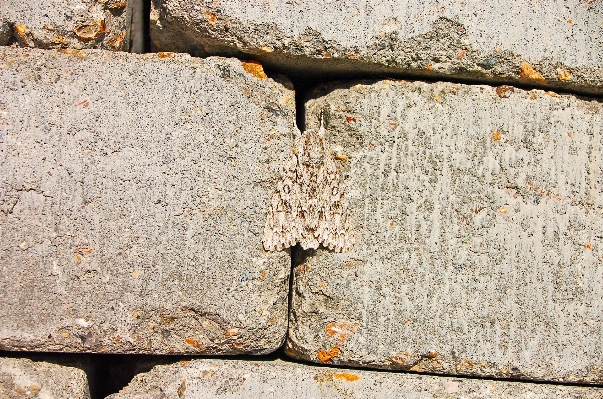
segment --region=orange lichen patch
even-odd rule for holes
[[[350,123],[353,122],[357,122],[357,121],[356,117],[350,116],[345,116],[346,122]]]
[[[586,249],[588,250],[592,250],[592,246],[591,243],[587,243],[585,246]]]
[[[335,159],[340,160],[346,162],[350,161],[348,160],[350,159],[346,156],[344,155],[337,155],[336,154]]]
[[[105,24],[104,19],[100,19],[90,24],[80,26],[73,30],[78,39],[84,42],[89,42],[97,39],[104,35],[107,32]]]
[[[243,347],[243,343],[234,343],[233,346],[238,349],[244,348]]]
[[[56,51],[64,54],[77,56],[79,58],[84,58],[84,54],[83,51],[79,50],[71,49],[57,49]]]
[[[205,11],[204,14],[205,19],[209,22],[211,23],[215,23],[217,20],[217,16],[214,14],[208,11]]]
[[[166,58],[173,57],[171,56],[175,53],[173,52],[158,52],[157,55],[157,57],[161,59]]]
[[[568,71],[561,69],[560,69],[556,72],[558,72],[558,79],[561,81],[567,81],[571,79],[571,73]]]
[[[433,359],[439,356],[440,355],[436,352],[432,351],[430,351],[427,355],[428,358]]]
[[[196,339],[192,338],[187,338],[186,337],[185,342],[196,349],[201,350],[203,350],[205,347],[206,346],[201,343],[199,343]]]
[[[441,98],[441,95],[439,94],[435,96],[434,99],[436,102],[439,102]]]
[[[89,107],[90,104],[88,100],[84,100],[80,102],[75,105],[76,106],[83,106],[85,108]]]
[[[550,96],[553,97],[559,98],[560,97],[559,94],[556,93],[552,91],[546,91],[545,94]]]
[[[124,9],[125,8],[127,4],[126,1],[116,1],[109,3],[107,7],[110,10],[114,12],[117,12]]]
[[[346,57],[349,59],[358,59],[357,55],[352,53],[353,54],[350,54]]]
[[[433,71],[433,67],[434,66],[430,65],[426,67],[426,70],[429,71]]]
[[[23,58],[28,58],[29,56],[29,54],[28,53],[24,53],[23,55],[22,53]]]
[[[531,100],[535,100],[537,97],[536,92],[533,90],[530,91],[530,95],[529,99]]]
[[[545,78],[529,64],[525,62],[523,63],[522,64],[520,74],[520,78],[538,81],[545,81]]]
[[[508,213],[508,209],[505,207],[502,206],[497,209],[498,212],[504,215]]]
[[[338,379],[342,379],[348,381],[356,381],[360,379],[361,378],[359,375],[348,373],[333,373],[333,377]]]
[[[342,345],[349,336],[357,330],[359,323],[355,322],[353,323],[346,321],[338,322],[329,323],[326,327],[325,331],[328,336],[336,338],[337,345]]]
[[[467,53],[467,51],[465,50],[461,50],[458,54],[457,52],[456,58],[460,60],[461,59],[465,57]]]
[[[574,23],[572,19],[568,19],[567,22],[568,24],[573,25]]]
[[[229,337],[229,338],[233,337],[237,337],[240,333],[240,330],[237,328],[233,328],[225,330],[224,335],[225,337]]]
[[[60,334],[63,338],[67,338],[69,337],[69,333],[67,332],[61,332]]]
[[[259,280],[261,280],[265,278],[267,274],[268,273],[264,270],[261,270],[260,272],[260,276]]]
[[[76,253],[81,254],[88,253],[88,254],[92,252],[94,250],[89,246],[83,247],[77,246],[74,250],[73,252]]]
[[[122,342],[122,338],[119,336],[114,336],[110,339],[116,344],[121,344]]]
[[[498,130],[491,132],[492,141],[500,141],[501,139],[501,132]]]
[[[125,37],[126,32],[122,31],[121,33],[107,42],[110,47],[114,50],[121,50],[123,47],[123,41]]]
[[[325,53],[324,55],[323,53],[322,59],[331,59],[332,57],[333,56],[329,53]]]
[[[340,351],[339,348],[335,347],[327,351],[323,350],[319,350],[317,354],[318,359],[324,364],[325,364],[338,355]]]
[[[500,86],[495,89],[496,90],[496,94],[501,98],[509,98],[514,91],[514,88],[510,86]]]
[[[264,73],[263,66],[259,62],[253,61],[244,61],[241,63],[245,71],[251,74],[260,79],[266,79],[267,77],[268,76]]]
[[[188,365],[191,362],[187,360],[181,360],[180,363],[182,367],[183,365],[183,367]]]

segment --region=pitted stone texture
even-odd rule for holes
[[[0,5],[0,20],[12,28],[12,37],[21,47],[54,48],[98,48],[127,51],[129,47],[130,11],[126,0],[72,0],[68,1],[54,0],[1,0]],[[0,44],[7,44],[2,41],[4,36],[0,34]]]
[[[492,82],[522,82],[533,86],[556,87],[591,93],[603,94],[603,2],[574,0],[536,5],[529,1],[444,1],[432,0],[420,2],[397,0],[290,1],[278,0],[268,2],[191,0],[153,0],[154,7],[151,14],[151,39],[153,51],[181,51],[199,55],[215,54],[254,58],[267,65],[300,76],[339,77],[343,74],[385,74],[459,78]]]
[[[570,381],[602,382],[603,341],[603,223],[602,162],[603,106],[599,103],[537,90],[527,92],[515,88],[436,83],[382,81],[329,88],[307,103],[307,129],[316,128],[321,110],[325,114],[326,135],[338,160],[351,215],[357,219],[362,237],[350,253],[337,254],[321,250],[304,253],[295,271],[288,354],[316,362],[442,373]]]
[[[266,353],[281,346],[287,328],[287,297],[290,262],[288,252],[266,253],[260,240],[270,196],[280,175],[281,158],[291,148],[295,109],[293,91],[260,73],[262,68],[233,59],[194,59],[187,55],[151,54],[144,56],[98,50],[54,51],[2,48],[0,74],[3,95],[0,101],[0,349],[12,350],[159,353]]]
[[[4,399],[43,398],[63,398],[86,399],[90,398],[88,382],[85,372],[79,368],[69,367],[51,363],[26,359],[0,357],[0,397]]]
[[[136,376],[131,383],[111,399],[150,398],[262,398],[374,398],[493,398],[545,398],[562,397],[603,399],[603,390],[598,388],[562,386],[487,380],[477,380],[398,373],[389,373],[310,366],[279,361],[195,360],[171,365],[157,366],[149,372]]]

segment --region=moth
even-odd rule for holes
[[[333,155],[325,138],[325,131],[322,121],[319,130],[308,130],[302,133],[297,130],[292,153],[285,162],[282,172],[282,177],[277,186],[275,193],[271,196],[263,236],[263,247],[269,251],[276,251],[299,244],[305,249],[316,249],[321,245],[336,252],[350,251],[359,237],[355,230],[355,222],[348,212],[348,205],[344,198],[344,194],[340,185],[339,176]]]

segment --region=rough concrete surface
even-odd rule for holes
[[[194,59],[185,54],[150,54],[145,56],[98,50],[60,51],[2,48],[0,58],[0,204],[0,349],[73,352],[190,353],[267,353],[281,346],[287,328],[287,294],[291,261],[287,252],[265,253],[261,241],[268,201],[280,173],[281,158],[291,146],[295,112],[293,91],[264,75],[259,65],[224,58]]]
[[[351,252],[338,254],[319,249],[302,254],[295,269],[289,341],[286,350],[290,355],[316,362],[443,373],[602,383],[603,379],[603,224],[602,161],[603,105],[597,102],[540,90],[524,91],[516,88],[399,81],[381,81],[335,86],[314,92],[306,107],[307,129],[317,128],[320,112],[324,113],[327,136],[340,168],[350,212],[356,219],[362,237]]]
[[[151,15],[151,45],[154,51],[180,51],[198,55],[215,54],[254,58],[271,67],[287,70],[291,74],[329,77],[362,73],[377,75],[387,74],[458,78],[495,82],[521,82],[532,86],[555,87],[589,93],[603,94],[603,2],[574,0],[560,2],[504,1],[431,0],[421,2],[397,0],[290,1],[278,0],[268,2],[189,0],[154,0]]]
[[[595,388],[561,386],[488,380],[478,380],[429,376],[401,373],[389,373],[310,366],[280,361],[266,361],[260,362],[233,360],[195,360],[159,366],[147,373],[137,375],[130,384],[111,399],[152,398],[285,398],[428,398],[558,398],[564,397],[581,398],[603,398],[603,390]]]
[[[72,0],[68,1],[54,0],[1,0],[0,5],[0,44],[5,45],[4,24],[12,29],[12,37],[21,47],[56,48],[100,48],[112,50],[128,50],[129,42],[130,13],[127,0]]]
[[[41,362],[17,358],[0,358],[0,397],[4,399],[44,398],[62,398],[85,399],[90,398],[87,376],[83,370],[73,367],[68,367],[47,362]]]

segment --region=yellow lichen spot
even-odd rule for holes
[[[441,95],[439,94],[435,96],[434,99],[436,102],[439,102],[441,98]]]
[[[157,57],[161,59],[166,58],[171,58],[174,54],[174,52],[158,52],[157,55]]]
[[[59,36],[55,38],[51,41],[55,44],[66,44],[66,41],[64,37],[63,36]]]
[[[501,132],[498,130],[491,132],[492,141],[500,141],[501,139]]]
[[[413,371],[418,372],[422,372],[426,371],[422,367],[418,365],[414,365],[410,370]]]
[[[84,52],[80,50],[72,49],[57,49],[56,51],[64,54],[77,56],[79,58],[84,58]]]
[[[552,91],[546,91],[545,94],[550,96],[552,97],[556,97],[556,98],[560,97],[559,94],[556,93]]]
[[[317,354],[318,359],[324,364],[325,364],[338,355],[340,351],[339,348],[335,347],[327,351],[323,350],[319,350]]]
[[[560,69],[556,72],[558,72],[558,79],[561,81],[567,81],[571,79],[571,73],[568,71],[561,69]]]
[[[348,373],[333,373],[333,377],[338,379],[342,379],[348,381],[356,381],[360,379],[361,378],[359,375]]]
[[[204,14],[205,19],[209,22],[211,23],[215,23],[217,20],[217,16],[214,14],[208,11],[205,11]]]
[[[21,24],[17,25],[16,24],[14,28],[16,32],[16,33],[23,38],[26,34],[28,31],[27,27],[25,25]]]
[[[340,160],[346,162],[350,161],[348,160],[350,159],[346,156],[344,155],[337,155],[336,154],[335,159]]]
[[[433,67],[434,66],[430,65],[428,66],[427,66],[426,70],[429,71],[433,71]]]
[[[59,334],[64,338],[68,338],[69,337],[69,333],[67,332],[63,332]]]
[[[504,215],[508,213],[508,209],[506,207],[502,206],[497,209],[498,212]]]
[[[135,279],[141,276],[144,273],[141,270],[137,269],[138,270],[134,270],[131,275],[131,278]]]
[[[525,79],[539,81],[545,81],[545,78],[529,64],[525,62],[523,62],[521,67],[520,76],[521,79]]]
[[[259,48],[261,49],[260,50],[264,51],[265,52],[273,52],[274,50],[274,49],[268,46],[263,46]]]
[[[574,23],[572,19],[568,19],[567,22],[568,24],[573,25]]]
[[[266,79],[267,77],[268,76],[264,73],[263,66],[259,62],[253,61],[243,61],[242,64],[243,68],[249,73],[260,79]]]
[[[456,58],[460,60],[461,59],[465,57],[467,53],[467,50],[462,50],[457,53]]]

